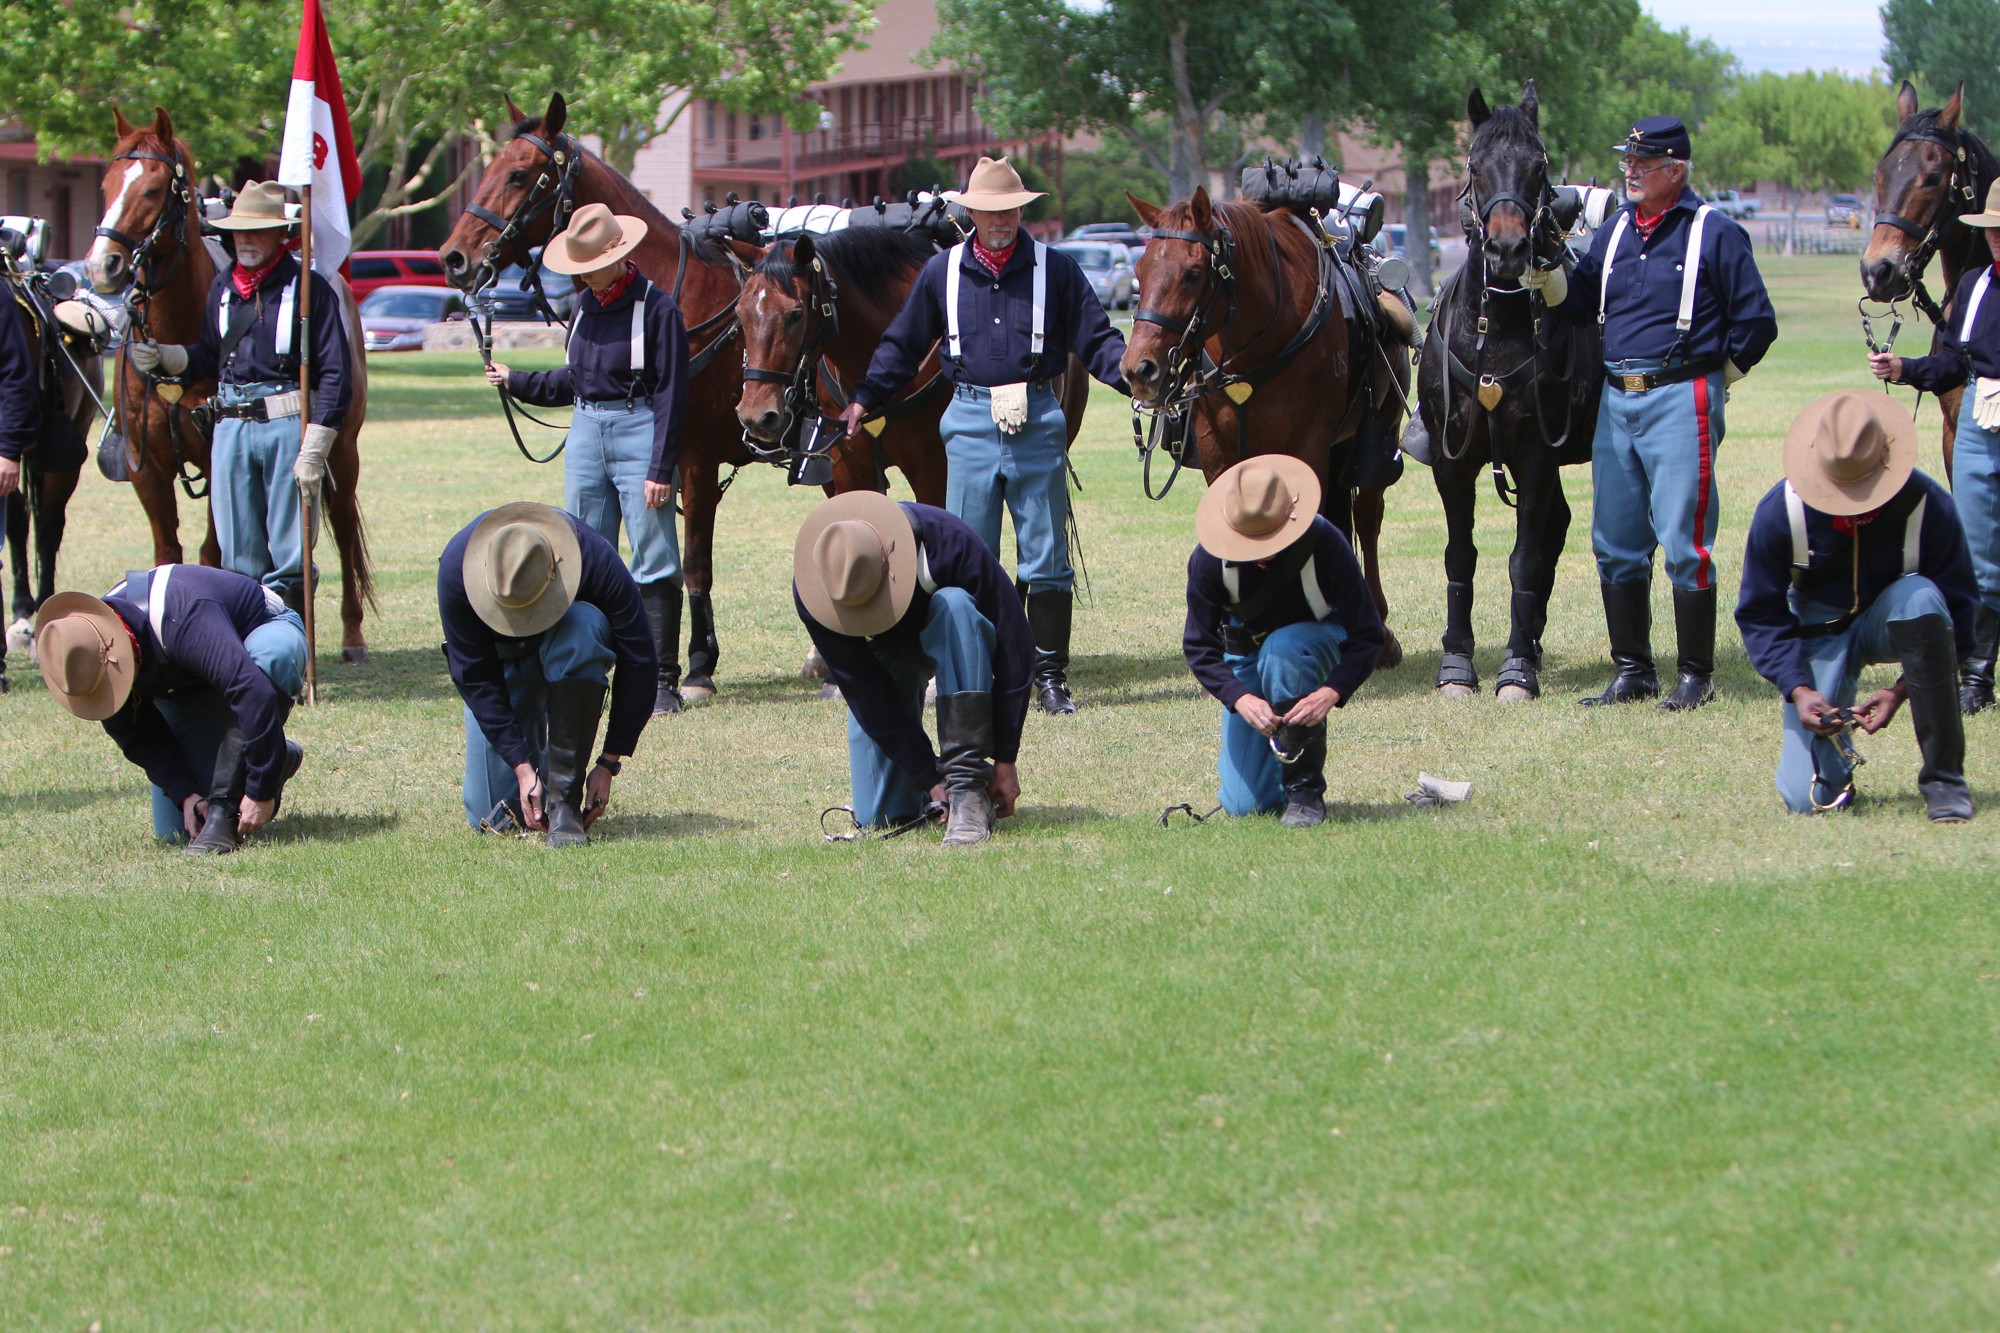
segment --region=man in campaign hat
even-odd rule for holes
[[[439,561],[438,594],[449,672],[465,704],[466,763],[462,799],[472,828],[505,833],[511,826],[545,833],[549,847],[581,846],[608,801],[611,786],[652,714],[657,664],[638,587],[614,547],[576,516],[539,504],[516,501],[481,515],[451,538]],[[608,687],[611,699],[603,752],[589,762]]]
[[[1674,712],[1697,708],[1713,697],[1714,643],[1718,596],[1712,557],[1720,511],[1714,459],[1724,434],[1726,387],[1757,365],[1777,335],[1776,319],[1744,228],[1703,202],[1687,185],[1691,146],[1687,128],[1674,116],[1639,119],[1618,146],[1629,204],[1597,231],[1591,249],[1566,280],[1560,270],[1532,270],[1528,282],[1564,319],[1601,324],[1607,380],[1593,439],[1593,535],[1614,674],[1606,689],[1580,702],[1597,706],[1653,698],[1661,692],[1651,648],[1651,581],[1654,550],[1662,547],[1673,596],[1679,678],[1660,706]]]
[[[1971,561],[1953,501],[1944,488],[1915,468],[1916,429],[1906,410],[1893,398],[1849,389],[1820,398],[1796,418],[1783,443],[1785,479],[1764,496],[1754,512],[1745,551],[1737,619],[1751,662],[1781,692],[1785,731],[1776,779],[1780,794],[1794,813],[1844,808],[1854,801],[1852,750],[1838,742],[1852,726],[1872,734],[1885,727],[1907,698],[1923,763],[1917,781],[1930,820],[1950,824],[1971,819],[1973,806],[1963,772],[1965,741],[1957,693],[1956,658],[1971,645],[1977,595]],[[1902,677],[1852,709],[1864,665],[1900,662]]]
[[[1323,823],[1328,714],[1347,703],[1370,674],[1387,639],[1351,545],[1319,511],[1321,483],[1312,468],[1297,457],[1256,454],[1228,470],[1204,493],[1196,514],[1197,546],[1188,561],[1184,655],[1198,683],[1224,706],[1219,762],[1220,803],[1232,816],[1280,810],[1284,827],[1305,827]]]
[[[1003,505],[1013,517],[1019,560],[1015,578],[1026,588],[1026,613],[1034,637],[1036,702],[1048,714],[1068,714],[1076,710],[1067,677],[1071,641],[1074,575],[1065,534],[1068,515],[1065,417],[1049,382],[1066,372],[1071,352],[1079,356],[1094,378],[1128,393],[1119,367],[1125,340],[1111,327],[1088,279],[1070,255],[1021,235],[1022,209],[1044,194],[1027,189],[1007,158],[980,158],[964,191],[946,191],[944,197],[968,210],[975,234],[927,262],[887,331],[843,416],[850,436],[914,377],[933,347],[943,341],[943,370],[956,387],[940,424],[949,462],[946,508],[967,522],[997,557]]]
[[[866,491],[829,498],[809,515],[794,544],[794,595],[798,613],[849,708],[848,732],[853,816],[861,828],[905,825],[922,815],[928,801],[945,807],[945,846],[973,845],[991,837],[996,819],[1011,815],[1020,790],[1016,764],[1029,695],[1033,646],[1017,591],[978,533],[947,511]],[[937,679],[937,746],[934,752],[922,719],[927,679]]]

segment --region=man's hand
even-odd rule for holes
[[[1016,764],[1011,762],[996,762],[993,777],[989,786],[989,793],[993,800],[997,817],[1004,818],[1013,815],[1020,791]]]
[[[1551,307],[1562,305],[1568,295],[1567,275],[1560,266],[1548,269],[1530,266],[1525,278],[1525,286],[1540,294],[1545,304]]]
[[[613,776],[608,770],[599,765],[593,765],[586,778],[585,785],[585,808],[583,812],[583,824],[586,829],[592,826],[607,807]]]
[[[647,480],[644,484],[645,504],[650,509],[657,509],[670,503],[673,493],[670,485]]]
[[[543,789],[534,767],[526,763],[515,766],[519,795],[519,802],[525,826],[530,830],[546,832],[547,826],[543,808]]]
[[[146,373],[163,372],[168,375],[177,375],[184,371],[188,362],[188,354],[184,346],[176,344],[162,344],[147,340],[138,340],[128,344],[128,358],[132,365]]]
[[[929,794],[929,800],[932,804],[942,807],[948,807],[948,796],[944,783],[940,781],[931,788]],[[940,823],[944,821],[945,813],[942,809],[937,817]]]
[[[18,489],[21,475],[21,466],[19,460],[0,457],[0,497],[8,496]]]
[[[1247,694],[1238,699],[1234,707],[1238,716],[1255,730],[1268,737],[1274,734],[1279,724],[1279,719],[1267,701],[1253,694]]]
[[[206,801],[199,794],[190,794],[182,803],[183,822],[190,839],[198,835],[207,815],[208,807]]]
[[[1902,704],[1907,692],[1907,686],[1900,685],[1876,691],[1856,712],[1856,722],[1866,734],[1875,734],[1888,725]]]
[[[485,368],[485,377],[492,386],[503,389],[507,387],[509,377],[511,373],[509,367],[503,363],[491,362]]]
[[[851,438],[859,433],[866,410],[859,401],[851,401],[840,416],[845,428],[845,438]]]
[[[1904,368],[1902,357],[1889,353],[1871,353],[1868,358],[1871,372],[1876,379],[1891,383],[1901,382]]]
[[[1831,717],[1832,705],[1816,690],[1808,686],[1799,686],[1793,690],[1791,698],[1798,711],[1801,723],[1807,730],[1829,738],[1839,734],[1843,727]]]
[[[1330,710],[1340,702],[1339,693],[1329,686],[1323,686],[1298,700],[1282,719],[1285,724],[1304,727],[1315,727],[1325,720]]]
[[[240,801],[238,830],[240,835],[247,836],[266,826],[274,815],[275,800],[255,800],[246,794]]]
[[[316,500],[328,471],[328,457],[338,435],[333,428],[319,424],[311,424],[305,428],[299,453],[294,466],[295,479],[302,494]]]

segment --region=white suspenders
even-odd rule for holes
[[[920,541],[917,546],[918,559],[917,566],[917,576],[918,584],[926,594],[934,594],[939,588],[930,568],[927,549]]]
[[[1303,594],[1316,621],[1324,621],[1332,614],[1332,607],[1325,597],[1317,580],[1316,556],[1309,556],[1300,573]],[[1242,600],[1240,585],[1240,564],[1221,561],[1221,576],[1229,602],[1233,607]]]
[[[1806,523],[1806,506],[1788,480],[1783,487],[1792,543],[1792,567],[1801,573],[1808,568],[1810,559]],[[1921,497],[1906,521],[1903,546],[1903,575],[1916,573],[1920,565],[1922,526],[1929,500],[1926,495]]]
[[[636,385],[642,379],[646,366],[645,335],[645,294],[643,290],[633,301],[629,336],[630,342],[630,365]],[[575,336],[580,319],[572,319],[565,340],[566,353]]]
[[[174,565],[163,565],[153,571],[149,581],[148,603],[147,608],[148,620],[156,639],[163,649],[167,647],[164,631],[166,611],[166,595]]]
[[[1989,265],[1983,268],[1968,303],[1959,336],[1961,343],[1969,343],[1971,339],[1975,320],[1981,304],[1990,284],[1993,274],[1993,267]]]
[[[953,360],[963,360],[959,308],[961,281],[961,266],[970,242],[961,242],[948,252],[944,305],[946,318],[948,354]],[[1042,355],[1045,341],[1047,287],[1047,246],[1038,240],[1031,240],[1034,261],[1032,282],[1031,355]]]
[[[292,351],[298,283],[297,276],[281,292],[277,327],[275,331],[274,350],[278,356],[289,355]],[[230,295],[234,288],[225,284],[218,308],[218,328],[226,331],[229,327],[229,313]]]
[[[1687,251],[1683,266],[1682,288],[1676,321],[1677,332],[1684,336],[1691,328],[1695,302],[1703,235],[1706,219],[1714,210],[1709,204],[1699,206],[1689,230]],[[1599,323],[1604,323],[1608,302],[1608,287],[1618,248],[1627,229],[1633,210],[1620,211],[1614,225],[1601,275],[1600,290]]]

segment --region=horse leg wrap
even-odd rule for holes
[[[687,673],[684,679],[683,691],[706,691],[712,694],[715,688],[713,677],[719,662],[719,644],[717,639],[711,597],[709,593],[689,591],[686,596],[689,624],[689,645]]]

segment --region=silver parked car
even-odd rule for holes
[[[1121,243],[1079,240],[1058,243],[1054,248],[1068,254],[1084,272],[1100,301],[1108,309],[1129,309],[1134,301],[1134,270],[1129,248]]]
[[[433,286],[391,285],[375,289],[360,304],[358,310],[363,331],[365,351],[422,350],[425,329],[434,324],[465,319],[466,309],[463,296],[454,289]]]

